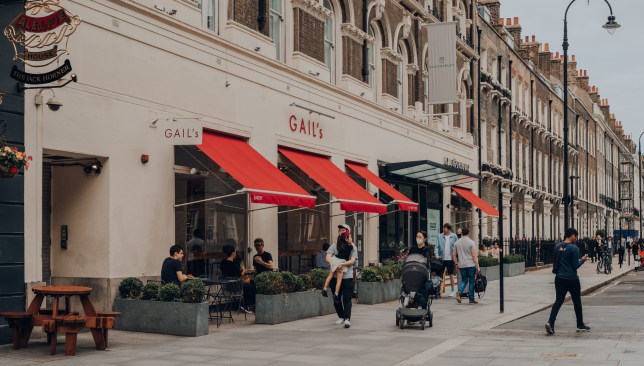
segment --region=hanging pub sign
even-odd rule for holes
[[[43,71],[38,73],[28,73],[20,70],[15,65],[9,74],[13,79],[26,84],[47,84],[60,79],[72,71],[72,67],[69,59],[61,60],[65,56],[69,55],[68,46],[69,37],[74,33],[81,22],[80,17],[69,12],[59,5],[60,0],[33,0],[25,3],[25,11],[12,20],[10,24],[5,27],[4,34],[12,44],[15,52],[13,61],[21,61],[26,65]]]

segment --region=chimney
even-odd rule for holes
[[[506,28],[508,31],[512,36],[514,40],[515,45],[515,49],[519,49],[521,47],[521,43],[522,39],[521,36],[522,28],[520,24],[519,23],[519,18],[517,17],[512,18],[514,19],[507,18],[511,21],[508,23],[510,24],[506,23]]]
[[[587,70],[579,70],[577,78],[577,85],[581,88],[585,89],[586,91],[588,88],[589,82],[589,78],[587,75]]]
[[[599,104],[599,101],[600,97],[598,88],[595,86],[591,86],[590,88],[589,95],[592,101],[595,103]]]
[[[500,0],[479,0],[479,4],[487,7],[489,11],[491,16],[491,21],[489,22],[493,25],[499,24],[500,14]]]
[[[562,69],[562,64],[559,52],[556,52],[553,58],[551,58],[550,63],[550,75],[560,81],[564,80],[563,79],[562,74],[563,67]]]
[[[571,87],[575,85],[577,85],[577,63],[574,55],[573,54],[570,60],[568,60],[568,79],[569,87]]]
[[[529,60],[530,60],[536,65],[538,65],[539,59],[540,43],[536,43],[536,38],[533,34],[530,40],[530,37],[526,36],[526,40],[521,46],[522,49],[526,51]]]
[[[610,107],[608,103],[608,99],[601,99],[602,103],[600,104],[600,108],[604,116],[605,120],[607,120],[611,123],[611,127],[614,127],[615,121],[615,115],[610,113]]]
[[[546,43],[543,46],[543,50],[539,53],[537,66],[545,75],[550,76],[551,74],[551,64],[550,60],[551,58],[551,54],[549,50],[549,45],[550,44]]]

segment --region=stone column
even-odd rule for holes
[[[544,201],[544,218],[545,224],[544,237],[550,239],[552,239],[554,235],[553,236],[552,223],[552,215],[551,211],[553,207],[552,203],[548,201]]]
[[[525,229],[526,237],[529,238],[535,236],[535,233],[533,232],[532,221],[534,209],[534,205],[537,200],[527,195],[526,195],[524,199],[525,219]]]

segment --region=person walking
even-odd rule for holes
[[[466,284],[469,285],[468,290],[469,304],[478,304],[474,297],[475,295],[475,276],[480,270],[478,258],[478,250],[476,244],[469,236],[469,228],[464,228],[461,230],[462,236],[454,245],[453,258],[455,266],[460,272],[461,278],[456,296],[457,303],[461,303],[461,293],[463,293]]]
[[[577,269],[584,264],[588,257],[586,254],[580,260],[579,255],[579,249],[575,244],[579,235],[575,228],[567,228],[565,234],[564,241],[555,247],[555,256],[553,266],[553,272],[555,272],[555,281],[556,299],[551,310],[549,319],[545,326],[546,332],[551,335],[555,334],[555,323],[557,315],[565,299],[566,294],[569,292],[573,303],[576,317],[577,327],[577,332],[587,331],[592,329],[583,322],[583,315],[581,299],[581,290],[579,277],[577,273]]]
[[[454,297],[455,295],[454,287],[455,283],[455,268],[452,256],[454,249],[454,245],[458,238],[451,230],[452,226],[448,223],[443,224],[443,232],[438,235],[437,254],[436,259],[442,259],[445,270],[450,279],[450,286],[451,288],[449,297]]]
[[[334,306],[339,319],[334,323],[337,325],[344,325],[345,329],[351,326],[350,320],[352,307],[353,285],[353,280],[354,264],[357,258],[357,250],[355,245],[353,245],[351,236],[348,236],[348,243],[342,243],[351,247],[349,260],[344,262],[335,269],[343,272],[342,277],[342,282],[340,287],[339,296],[334,297]],[[338,240],[328,248],[326,259],[327,263],[331,264],[331,257],[339,254],[338,244],[344,240],[345,233],[350,232],[350,227],[345,224],[338,225]],[[330,286],[336,288],[335,278],[332,278]],[[342,266],[347,267],[346,271],[341,270]]]
[[[622,267],[622,265],[624,261],[625,250],[625,246],[623,241],[620,241],[618,245],[618,262],[621,269]]]
[[[637,263],[637,258],[639,254],[639,245],[637,241],[635,241],[632,243],[631,250],[632,254],[634,263]]]

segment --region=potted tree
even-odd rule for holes
[[[123,313],[116,322],[115,329],[131,331],[167,334],[183,336],[200,336],[208,334],[209,316],[209,304],[204,299],[206,292],[204,284],[198,280],[190,280],[183,283],[181,287],[174,284],[168,284],[161,286],[156,283],[149,283],[144,286],[141,281],[135,278],[125,278],[118,287],[121,298],[116,298],[114,304],[114,310]]]
[[[504,277],[511,277],[521,275],[525,273],[525,260],[523,254],[511,254],[503,257],[503,265]]]

